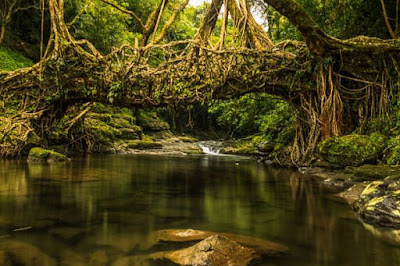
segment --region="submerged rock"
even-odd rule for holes
[[[362,192],[358,200],[354,204],[353,206],[355,210],[365,222],[373,225],[387,227],[400,228],[400,176],[395,176],[393,177],[388,177],[383,180],[371,182]]]
[[[30,244],[17,241],[13,240],[1,239],[0,242],[0,261],[1,265],[14,265],[37,266],[53,266],[57,265],[56,261],[43,252],[38,248]]]
[[[242,246],[235,242],[225,237],[219,235],[215,235],[209,237],[202,241],[191,247],[171,252],[166,252],[164,256],[176,264],[183,265],[246,265],[257,256],[255,250]]]
[[[351,205],[352,204],[357,200],[364,189],[365,189],[366,185],[367,184],[362,183],[358,183],[354,185],[346,190],[335,195],[337,198],[342,200],[347,203]]]
[[[262,239],[249,236],[218,232],[204,231],[189,229],[167,229],[165,230],[160,230],[153,233],[149,242],[150,245],[154,245],[160,241],[181,242],[200,240],[202,240],[214,235],[222,236],[238,243],[244,246],[249,247],[257,251],[257,253],[263,256],[278,256],[283,254],[287,252],[288,248],[280,244],[269,241]]]
[[[28,162],[61,162],[70,160],[68,157],[60,153],[56,152],[52,150],[47,150],[39,147],[35,147],[30,150],[28,158]]]

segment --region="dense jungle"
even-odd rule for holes
[[[6,0],[0,1],[0,265],[342,265],[395,265],[400,263],[400,60],[400,0]]]

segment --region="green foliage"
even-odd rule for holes
[[[95,0],[95,3],[89,6],[84,14],[79,19],[73,27],[73,33],[76,38],[81,39],[86,39],[93,43],[95,47],[104,53],[109,53],[113,47],[117,47],[123,44],[133,44],[133,39],[138,36],[131,32],[129,26],[131,18],[110,6]],[[68,6],[67,12],[71,13],[71,18],[82,8],[85,3],[83,2],[76,2],[72,1],[70,6]]]
[[[260,126],[263,120],[263,116],[274,109],[277,101],[268,96],[264,95],[260,97],[253,94],[248,94],[238,99],[226,101],[215,102],[209,106],[209,113],[213,115],[219,127],[225,129],[230,136],[234,137],[238,137],[253,134],[261,130]]]
[[[290,145],[293,141],[295,133],[294,120],[295,117],[292,112],[288,103],[282,101],[276,102],[275,108],[261,119],[260,122],[261,122],[260,129],[266,135],[268,139],[282,145],[276,145],[277,149],[279,149],[283,146]]]
[[[347,0],[349,1],[335,0],[330,1],[322,0],[297,0],[322,29],[326,32],[336,37],[343,38],[350,38],[361,35],[383,38],[390,38],[389,34],[384,21],[380,1],[372,0]],[[268,21],[269,34],[274,40],[295,39],[302,39],[301,35],[297,29],[292,25],[288,19],[281,15],[271,7],[266,7],[263,13]],[[389,18],[396,18],[396,0],[389,0],[385,2]],[[394,20],[392,25],[394,29]]]
[[[354,134],[340,137],[335,137],[324,140],[318,146],[320,157],[324,160],[334,165],[343,167],[348,165],[357,166],[366,163],[376,163],[381,156],[383,151],[386,146],[386,137],[379,133],[374,133],[370,135],[371,136]]]
[[[28,59],[21,54],[9,48],[4,46],[0,46],[0,71],[4,70],[5,71],[10,71],[25,67],[27,67],[33,65],[33,64],[32,60]]]

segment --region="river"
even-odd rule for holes
[[[400,264],[400,248],[376,237],[366,230],[355,217],[349,206],[331,200],[314,179],[293,171],[273,168],[243,157],[202,155],[177,157],[133,155],[111,155],[76,158],[65,164],[29,164],[23,161],[0,160],[0,245],[8,241],[28,244],[34,250],[38,249],[51,257],[61,265],[102,265],[110,265],[122,257],[149,253],[159,250],[169,250],[176,246],[164,243],[149,248],[143,244],[150,233],[162,229],[188,228],[248,235],[280,243],[289,247],[290,252],[283,257],[262,259],[252,264],[257,265],[363,265],[376,266]],[[173,265],[163,261],[151,265]],[[25,256],[28,248],[18,254]]]

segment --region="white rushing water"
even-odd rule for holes
[[[198,143],[199,147],[202,149],[205,154],[216,155],[223,155],[221,154],[220,154],[221,146],[221,142],[213,141],[203,141]]]

